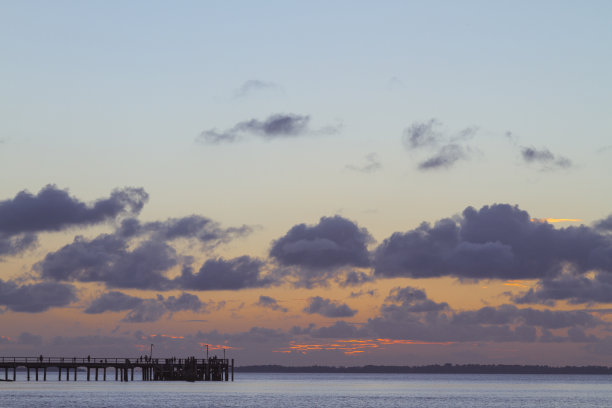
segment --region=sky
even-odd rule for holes
[[[157,356],[205,356],[205,350],[236,359],[236,365],[264,364],[301,365],[539,364],[558,365],[612,364],[612,49],[612,3],[605,1],[383,1],[129,1],[6,1],[0,8],[0,356],[132,356],[152,353]]]

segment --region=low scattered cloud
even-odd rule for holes
[[[109,311],[114,312],[132,309],[140,305],[143,301],[143,299],[125,294],[121,292],[111,291],[103,294],[91,302],[90,306],[86,308],[84,312],[90,314],[100,314]]]
[[[76,290],[73,285],[53,282],[44,282],[21,285],[13,281],[4,281],[0,279],[0,305],[5,307],[9,310],[16,312],[20,312],[35,313],[42,312],[54,307],[64,307],[77,300]]]
[[[546,148],[538,149],[534,147],[523,147],[521,149],[521,156],[525,163],[540,165],[542,170],[566,169],[572,167],[572,161],[566,157],[556,156]]]
[[[280,311],[284,313],[285,313],[289,310],[287,308],[283,307],[279,304],[278,304],[277,300],[271,297],[263,295],[262,294],[259,298],[258,302],[255,303],[256,306],[258,306],[276,311]]]
[[[317,134],[333,134],[339,132],[339,126],[329,126],[319,129],[312,129],[310,125],[310,115],[288,114],[273,114],[264,120],[252,119],[240,122],[228,129],[221,131],[214,129],[204,130],[196,140],[210,144],[227,143],[235,142],[246,136],[257,136],[267,140],[287,138],[293,138],[301,136]]]
[[[365,156],[365,163],[358,165],[347,165],[346,168],[350,170],[365,173],[372,173],[377,171],[381,169],[382,165],[376,153],[370,153]]]
[[[319,296],[309,298],[307,306],[302,310],[306,313],[311,314],[318,314],[325,317],[334,318],[350,317],[354,316],[357,312],[356,310],[350,308],[347,304],[341,303],[320,297]]]

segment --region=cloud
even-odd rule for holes
[[[49,231],[60,231],[71,227],[88,226],[112,220],[121,215],[138,214],[148,199],[148,194],[141,188],[127,188],[114,190],[109,198],[99,199],[89,205],[69,195],[68,190],[61,190],[53,185],[46,185],[36,196],[24,190],[20,192],[12,199],[0,201],[0,255],[14,255],[34,246],[37,241],[35,233]]]
[[[361,165],[355,166],[357,165],[347,165],[346,168],[352,170],[364,173],[372,173],[381,169],[382,165],[376,153],[370,153],[365,156],[365,163]]]
[[[317,130],[310,129],[310,116],[306,115],[292,114],[273,114],[263,121],[256,119],[252,119],[240,122],[225,131],[220,132],[215,129],[206,130],[201,133],[197,140],[214,144],[224,142],[234,142],[238,140],[243,136],[248,135],[258,136],[267,140],[296,137],[311,134],[331,134],[336,133],[340,128],[331,126]]]
[[[475,127],[465,128],[454,135],[450,135],[441,129],[442,123],[435,119],[432,119],[427,122],[415,122],[404,130],[402,140],[405,148],[411,151],[418,151],[422,150],[433,151],[433,155],[422,161],[418,164],[418,169],[424,171],[438,169],[448,169],[455,165],[458,161],[469,159],[472,151],[471,147],[465,142],[473,137],[479,130]]]
[[[593,277],[585,276],[578,276],[574,274],[565,273],[559,276],[540,280],[537,284],[536,289],[532,288],[518,295],[511,297],[514,302],[520,304],[542,304],[551,305],[558,301],[562,300],[567,301],[572,304],[593,303],[612,303],[612,275],[608,272],[595,273]]]
[[[58,189],[53,185],[47,185],[36,196],[24,190],[19,193],[12,199],[0,201],[0,233],[11,235],[45,231],[58,231],[73,226],[87,226],[110,220],[122,214],[138,214],[148,199],[148,194],[141,188],[127,188],[114,190],[109,198],[100,199],[88,205],[69,195],[68,191]]]
[[[282,237],[273,242],[269,255],[282,266],[297,267],[297,271],[293,271],[294,277],[298,279],[295,285],[309,287],[316,285],[324,285],[328,279],[338,275],[338,268],[349,267],[368,267],[370,263],[367,245],[374,240],[365,228],[361,228],[353,222],[338,215],[331,217],[322,217],[317,225],[298,224],[294,226]]]
[[[246,97],[258,92],[268,90],[273,90],[281,88],[276,84],[272,82],[263,81],[255,79],[251,79],[244,82],[234,93],[234,98],[241,98]]]
[[[600,231],[605,232],[612,232],[612,215],[609,215],[607,218],[597,221],[594,224],[594,228]]]
[[[42,336],[29,333],[30,332],[22,332],[19,336],[17,342],[19,344],[23,345],[40,346],[42,343]]]
[[[110,291],[93,300],[88,308],[83,312],[90,314],[96,314],[103,313],[107,311],[122,311],[132,309],[140,305],[143,301],[143,299],[125,294],[121,292],[114,291]]]
[[[529,164],[538,164],[542,166],[542,170],[549,170],[561,168],[568,168],[572,166],[572,163],[570,159],[563,157],[557,157],[551,152],[547,148],[537,149],[533,147],[523,147],[521,149],[521,155],[524,161]]]
[[[6,306],[7,309],[16,312],[24,312],[33,313],[42,312],[54,307],[59,307],[66,306],[76,300],[75,288],[71,285],[53,282],[44,282],[20,285],[12,281],[4,281],[0,279],[0,305]]]
[[[277,300],[271,297],[260,295],[258,302],[255,305],[277,311],[281,311],[281,312],[285,313],[289,310],[287,308],[283,307],[278,304]]]
[[[592,270],[603,270],[612,272],[612,239],[586,226],[557,228],[547,223],[532,222],[528,213],[508,204],[494,204],[477,210],[471,207],[466,208],[461,216],[441,220],[432,226],[425,222],[415,229],[404,233],[397,232],[383,242],[375,251],[375,277],[397,277],[426,278],[446,276],[473,279],[538,279],[559,275],[563,268],[569,265],[578,273],[585,273]]]
[[[270,275],[264,276],[262,273],[263,262],[257,259],[246,256],[242,256],[237,258],[229,259],[220,258],[207,260],[195,275],[190,267],[184,268],[181,276],[175,280],[180,287],[187,289],[202,290],[236,290],[250,288],[255,288],[268,287],[279,283],[277,278]]]
[[[438,129],[441,124],[438,120],[432,119],[427,122],[415,122],[403,131],[403,142],[405,147],[411,150],[435,146],[440,143],[443,138],[442,133]]]
[[[66,245],[55,252],[47,254],[43,260],[35,265],[35,269],[39,271],[43,278],[61,281],[102,282],[113,288],[129,288],[167,290],[173,287],[172,282],[163,274],[178,263],[178,256],[175,250],[164,242],[154,241],[145,241],[130,251],[125,240],[115,235],[103,234],[89,241],[81,237],[76,237],[72,243]]]
[[[191,239],[198,240],[207,249],[212,248],[220,244],[229,242],[236,238],[246,236],[252,232],[252,228],[248,226],[244,225],[240,227],[223,228],[216,222],[208,218],[197,215],[191,215],[180,218],[170,218],[164,221],[158,221],[141,224],[139,220],[134,218],[130,218],[123,220],[120,227],[116,233],[120,236],[126,238],[138,237],[143,235],[147,235],[152,239],[162,241],[172,241],[178,239]]]
[[[317,296],[309,298],[307,307],[303,309],[304,312],[310,314],[319,314],[323,316],[331,318],[350,317],[354,316],[358,311],[352,309],[347,305]]]
[[[454,311],[445,303],[437,303],[427,298],[426,293],[422,290],[409,287],[393,288],[380,310],[380,316],[370,319],[363,328],[379,338],[399,339],[435,342],[464,342],[468,341],[519,342],[550,341],[546,334],[551,330],[565,330],[565,335],[559,332],[559,341],[583,341],[585,337],[580,335],[579,331],[584,334],[584,329],[608,325],[604,321],[585,311],[561,311],[539,310],[528,308],[518,308],[513,305],[502,305],[495,307],[484,307],[476,310],[464,311]],[[539,337],[538,331],[542,333]]]
[[[123,322],[132,323],[153,322],[158,320],[167,314],[170,318],[173,313],[181,311],[189,311],[198,312],[205,311],[209,305],[200,301],[197,296],[186,293],[182,293],[179,297],[170,296],[165,299],[162,295],[158,295],[156,299],[144,299],[133,308],[122,320]]]
[[[341,320],[335,322],[333,325],[310,330],[310,336],[316,338],[354,339],[366,337],[370,335],[369,331],[366,329],[362,329],[358,328],[354,325]]]
[[[115,233],[100,235],[90,240],[77,236],[72,243],[68,244],[56,251],[47,254],[44,259],[36,264],[35,268],[43,278],[59,281],[104,282],[109,288],[125,288],[167,290],[181,287],[182,283],[181,279],[169,279],[165,274],[184,260],[169,243],[179,239],[196,240],[206,251],[248,233],[252,230],[245,226],[237,228],[221,228],[216,222],[204,217],[193,215],[191,216],[141,224],[137,219],[129,218],[124,220]]]
[[[468,153],[464,147],[457,144],[447,144],[449,145],[442,146],[435,155],[420,163],[417,167],[421,170],[427,170],[452,167],[457,161],[468,158]]]

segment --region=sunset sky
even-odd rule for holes
[[[612,364],[612,3],[608,1],[175,1],[14,1],[0,3],[0,356],[138,356],[151,350],[158,356],[204,356],[205,346],[236,359],[236,364],[333,365],[462,363],[573,364]]]

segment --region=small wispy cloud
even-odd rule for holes
[[[329,126],[318,129],[312,129],[310,125],[310,115],[288,114],[273,114],[264,120],[252,119],[239,122],[231,128],[221,131],[214,129],[205,130],[198,136],[197,141],[204,142],[209,144],[230,143],[240,140],[242,137],[251,135],[260,137],[267,140],[298,137],[306,135],[319,134],[332,134],[337,133],[340,129],[339,125],[333,126]]]
[[[234,98],[242,98],[247,97],[259,92],[264,91],[279,90],[280,86],[273,82],[259,80],[257,79],[252,79],[244,82],[239,88],[234,91]]]
[[[373,152],[366,155],[363,163],[359,165],[347,165],[346,167],[347,169],[364,173],[372,173],[381,169],[382,165],[379,159],[377,154]]]
[[[521,156],[524,161],[529,164],[539,164],[542,170],[566,169],[572,166],[571,160],[565,157],[560,156],[556,156],[548,149],[544,147],[539,149],[532,147],[527,147],[523,146],[521,149]]]
[[[454,134],[450,134],[442,129],[442,123],[436,119],[433,118],[426,122],[414,122],[404,130],[402,140],[405,148],[410,151],[418,151],[425,150],[433,152],[429,157],[418,164],[418,169],[424,171],[439,169],[450,168],[460,161],[469,159],[473,150],[467,142],[475,136],[478,131],[478,127],[469,127],[461,130]]]

